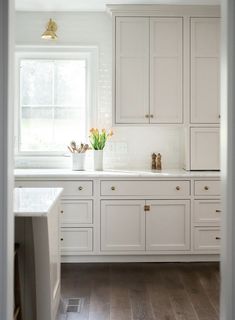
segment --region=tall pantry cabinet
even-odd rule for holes
[[[220,102],[219,92],[220,74],[220,12],[218,6],[169,6],[147,5],[109,5],[108,10],[112,13],[113,19],[113,117],[114,125],[173,125],[182,126],[185,131],[185,170],[219,170],[219,142]]]

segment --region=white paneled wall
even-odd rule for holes
[[[57,46],[53,43],[47,43],[40,38],[45,25],[50,17],[55,19],[58,25],[58,35],[59,39],[56,43],[59,45],[87,45],[97,46],[99,54],[98,60],[97,91],[97,103],[96,107],[97,121],[93,125],[101,128],[103,127],[110,128],[112,125],[112,24],[111,17],[105,13],[44,13],[16,12],[16,45],[44,45]],[[151,152],[161,152],[163,156],[163,168],[183,168],[183,163],[184,147],[183,128],[159,126],[154,126],[131,126],[117,127],[113,128],[115,134],[105,151],[105,168],[150,168],[151,164]],[[79,140],[79,136],[74,138]]]

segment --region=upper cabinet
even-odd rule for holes
[[[157,18],[150,18],[150,123],[183,123],[182,93],[183,91],[182,80],[182,42],[183,44],[182,36],[183,32],[182,27],[182,18],[166,18],[161,17]]]
[[[215,124],[219,123],[220,113],[219,109],[220,99],[220,67],[219,69],[220,61],[220,23],[219,18],[210,17],[208,18],[191,18],[191,123]]]
[[[182,18],[146,17],[117,17],[115,24],[115,93],[114,97],[115,115],[115,123],[120,124],[167,123],[182,123],[183,119],[182,94],[183,90],[182,79],[182,45],[183,41]]]

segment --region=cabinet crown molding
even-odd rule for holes
[[[106,11],[114,17],[117,16],[190,16],[194,17],[198,16],[203,17],[220,17],[220,5],[162,5],[156,4],[140,5],[130,4],[128,5],[110,4],[106,6]]]

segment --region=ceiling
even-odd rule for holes
[[[178,4],[199,4],[218,5],[220,2],[220,0],[71,0],[67,1],[63,0],[15,0],[16,6],[16,10],[21,11],[105,11],[105,5],[109,3],[110,4]]]

